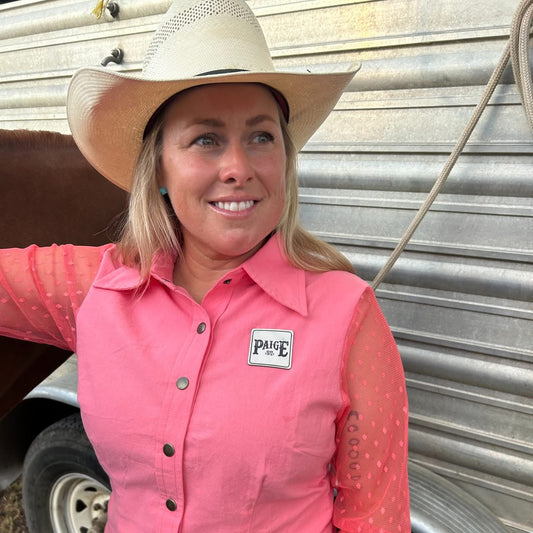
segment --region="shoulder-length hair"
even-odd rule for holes
[[[164,120],[164,112],[155,116],[150,129],[145,136],[135,169],[127,217],[117,246],[117,250],[123,263],[139,269],[142,283],[146,282],[155,256],[162,253],[177,257],[179,262],[182,252],[182,235],[180,223],[167,199],[160,194],[158,176],[162,152]],[[280,119],[286,153],[285,206],[276,230],[281,235],[284,251],[291,264],[305,270],[319,272],[334,270],[354,271],[352,265],[346,257],[329,244],[314,236],[302,227],[298,220],[298,185],[296,164],[297,153],[288,132],[286,121],[280,111]]]

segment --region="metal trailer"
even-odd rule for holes
[[[377,294],[398,343],[406,371],[410,406],[410,469],[413,532],[533,532],[533,136],[528,127],[512,73],[508,70],[444,189]],[[306,146],[299,159],[301,219],[309,229],[339,247],[354,263],[360,276],[370,281],[383,264],[429,190],[471,114],[504,47],[517,0],[249,0],[267,35],[277,68],[320,70],[359,61],[363,66],[331,116]],[[138,72],[150,36],[169,0],[118,0],[118,17],[107,10],[99,21],[91,13],[93,2],[77,0],[17,0],[0,5],[0,127],[56,130],[68,133],[64,105],[68,80],[77,67],[106,61],[109,68]],[[75,362],[72,358],[0,423],[0,471],[4,485],[19,475],[29,443],[45,427],[58,421],[59,429],[76,427],[66,415],[77,416]],[[61,494],[74,494],[89,478],[73,476]],[[116,49],[123,52],[122,63],[115,63]]]

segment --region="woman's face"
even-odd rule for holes
[[[180,95],[169,106],[165,113],[161,162],[160,185],[167,189],[171,203],[182,227],[184,254],[200,253],[209,258],[220,259],[241,257],[245,260],[277,225],[284,208],[286,156],[277,103],[268,89],[257,84],[221,84],[194,88]]]

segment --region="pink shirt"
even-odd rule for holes
[[[0,333],[77,350],[79,369],[79,399],[86,431],[113,485],[106,533],[166,532],[331,533],[333,524],[347,533],[410,532],[407,473],[407,403],[402,365],[391,335],[370,288],[357,277],[344,272],[310,273],[290,266],[273,237],[257,254],[215,283],[199,306],[183,289],[172,284],[173,258],[161,257],[154,264],[146,291],[138,292],[139,273],[114,261],[113,248],[53,247],[0,252]],[[333,486],[339,491],[334,502]]]

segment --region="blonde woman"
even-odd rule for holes
[[[112,487],[106,532],[244,532],[259,533],[392,532],[410,532],[407,472],[407,404],[403,372],[396,346],[370,288],[353,274],[351,264],[333,248],[308,234],[297,222],[296,153],[325,119],[354,73],[300,74],[275,72],[261,29],[246,3],[240,0],[175,2],[156,32],[139,79],[97,67],[80,70],[72,79],[68,100],[68,117],[76,143],[93,166],[111,181],[131,192],[129,216],[119,243],[101,248],[59,247],[4,251],[0,256],[0,333],[76,350],[79,361],[79,400],[85,428]]]

